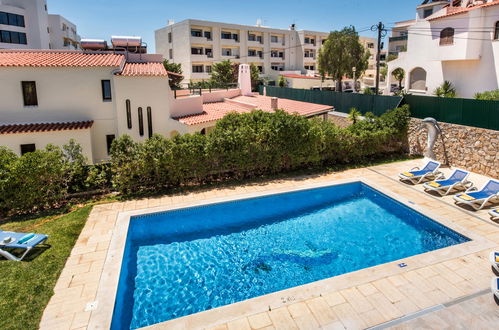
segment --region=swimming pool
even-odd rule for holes
[[[361,182],[344,184],[221,203],[132,217],[129,225],[112,322],[112,329],[138,328],[304,284],[469,241],[470,240]]]

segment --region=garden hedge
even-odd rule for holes
[[[409,113],[408,106],[387,111],[380,118],[368,113],[365,119],[345,128],[336,127],[332,122],[306,118],[279,110],[271,113],[256,110],[245,114],[231,113],[218,122],[214,130],[207,135],[195,134],[179,135],[171,140],[156,134],[142,143],[133,141],[130,136],[124,135],[114,141],[111,150],[111,160],[109,164],[87,166],[79,145],[72,141],[61,148],[49,145],[45,149],[19,156],[4,147],[0,147],[0,212],[5,214],[26,213],[59,206],[65,202],[70,194],[112,185],[115,190],[123,194],[161,191],[166,188],[187,184],[199,184],[211,181],[245,178],[288,171],[301,168],[355,163],[390,153],[399,153],[405,151]]]

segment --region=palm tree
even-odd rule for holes
[[[456,97],[456,90],[452,83],[446,80],[434,91],[435,95],[439,97],[449,98],[453,98]]]
[[[399,90],[402,90],[402,81],[404,80],[405,76],[405,71],[401,68],[395,68],[397,69],[393,70],[392,74],[399,83]]]

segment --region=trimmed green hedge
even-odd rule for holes
[[[389,153],[404,152],[409,115],[408,106],[387,111],[380,118],[368,113],[365,120],[359,121],[347,128],[340,128],[328,121],[312,120],[296,115],[291,115],[279,110],[273,113],[258,111],[243,114],[231,113],[218,122],[214,130],[207,135],[187,134],[168,139],[160,135],[154,135],[143,143],[134,142],[127,134],[115,140],[111,149],[111,163],[87,166],[80,146],[73,141],[61,148],[50,145],[45,149],[19,156],[4,147],[0,147],[0,212],[5,214],[28,213],[63,205],[71,194],[113,186],[119,193],[126,194],[156,191],[185,184],[199,184],[215,180],[238,179],[282,172],[301,168],[354,163]]]
[[[171,140],[156,134],[143,143],[134,142],[129,136],[123,136],[114,142],[111,151],[114,188],[124,194],[159,190],[173,186],[234,178],[235,179],[282,172],[305,167],[359,162],[367,158],[384,154],[404,151],[409,114],[408,106],[391,110],[379,117],[366,113],[366,119],[346,128],[339,128],[329,121],[311,120],[279,110],[273,113],[258,111],[243,114],[231,113],[218,122],[214,130],[209,135],[189,134],[178,136]]]

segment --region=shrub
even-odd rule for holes
[[[474,97],[475,99],[482,100],[490,100],[499,101],[499,89],[496,89],[496,90],[481,92],[483,93],[476,93]]]
[[[378,118],[370,113],[365,114],[366,120],[359,121],[347,128],[340,128],[328,121],[312,120],[296,115],[291,115],[281,110],[273,112],[254,111],[242,114],[234,113],[229,114],[219,121],[213,131],[207,135],[189,134],[178,136],[171,140],[156,135],[142,143],[136,143],[128,136],[122,136],[113,143],[112,152],[113,183],[115,188],[124,194],[137,192],[156,190],[183,184],[193,184],[229,178],[240,178],[286,171],[311,166],[319,166],[325,164],[342,164],[360,161],[367,158],[383,154],[402,151],[409,118],[408,105],[387,112]]]
[[[436,89],[435,89],[434,93],[437,97],[450,98],[455,98],[456,96],[456,90],[453,84],[450,82],[446,80]]]

